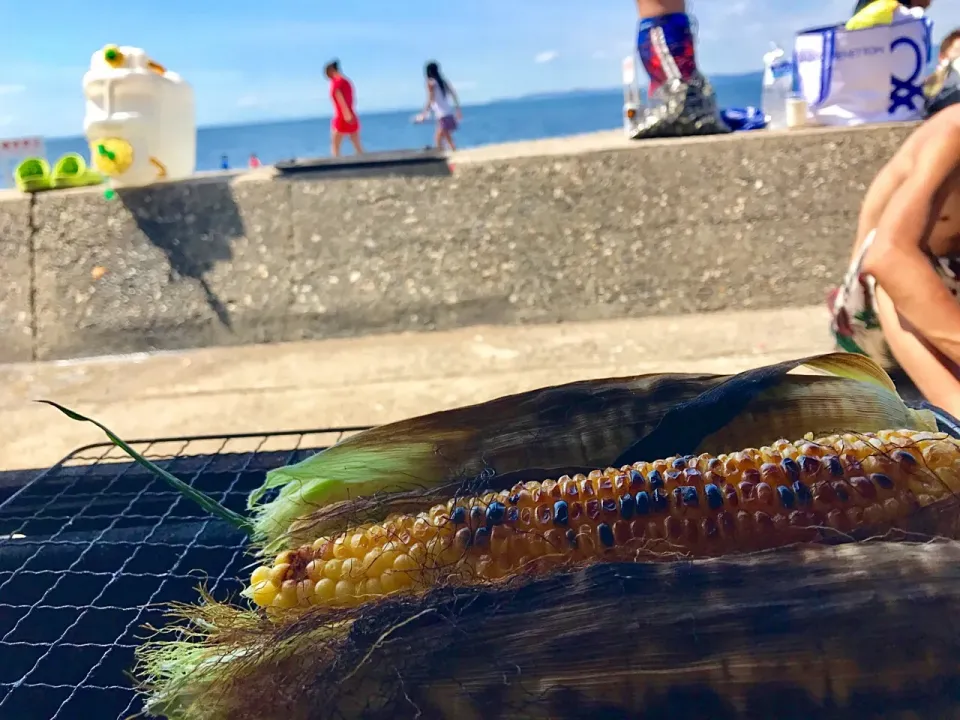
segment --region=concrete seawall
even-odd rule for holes
[[[51,359],[108,353],[355,335],[377,332],[686,313],[710,310],[789,307],[821,303],[828,287],[840,279],[848,256],[860,201],[873,175],[911,130],[910,126],[762,133],[708,139],[629,143],[616,133],[464,151],[451,157],[452,168],[353,171],[282,179],[263,174],[206,177],[127,192],[107,202],[98,188],[33,195],[4,194],[0,207],[0,361]]]

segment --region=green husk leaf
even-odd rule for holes
[[[765,444],[781,437],[796,439],[810,432],[819,435],[850,431],[872,431],[892,427],[935,431],[935,420],[905,406],[888,374],[868,357],[844,353],[830,353],[759,368],[735,375],[662,374],[583,381],[511,395],[488,402],[414,418],[368,430],[295,465],[270,471],[265,486],[251,495],[249,505],[255,512],[256,538],[270,553],[309,538],[304,527],[315,536],[338,531],[350,523],[382,519],[385,496],[464,481],[462,492],[502,488],[524,479],[540,479],[633,461],[710,450],[717,452]],[[280,487],[276,500],[257,505],[267,489]],[[823,374],[807,375],[787,374],[802,366]],[[359,497],[371,498],[371,502],[357,503]]]
[[[105,426],[97,421],[82,415],[55,402],[47,400],[39,400],[38,402],[52,406],[72,420],[91,423],[100,429],[118,447],[126,453],[136,462],[155,475],[161,478],[182,494],[195,502],[205,510],[214,516],[249,534],[254,530],[249,519],[231,510],[204,493],[199,491],[144,457]]]

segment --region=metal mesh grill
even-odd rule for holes
[[[164,605],[173,601],[194,602],[201,582],[220,600],[241,591],[241,579],[252,558],[245,554],[243,534],[216,520],[109,444],[81,448],[4,499],[0,490],[0,718],[126,718],[142,709],[130,677],[135,648],[148,633],[144,625],[162,626]],[[345,428],[319,431],[169,439],[130,443],[143,455],[235,510],[244,512],[247,493],[262,483],[266,470],[297,461],[364,428]]]

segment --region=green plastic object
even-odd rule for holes
[[[25,159],[18,164],[14,171],[14,179],[16,186],[21,192],[30,193],[46,190],[52,188],[50,168],[45,158],[31,157]]]
[[[104,192],[105,199],[109,201],[115,199],[116,195],[116,191],[111,188],[107,188]]]
[[[54,166],[51,174],[52,186],[56,188],[79,187],[94,185],[102,183],[104,179],[102,175],[88,168],[84,158],[76,153],[68,153],[60,158]]]

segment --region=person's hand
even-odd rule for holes
[[[462,109],[458,108],[456,110],[456,117],[458,121],[462,121],[463,117]]]

